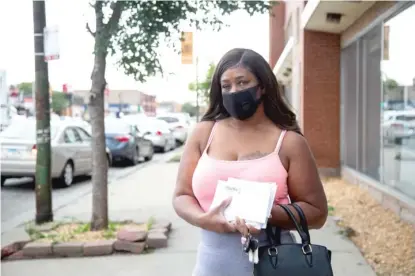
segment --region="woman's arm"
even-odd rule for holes
[[[327,218],[328,212],[326,196],[319,175],[315,160],[305,138],[297,133],[292,132],[288,132],[285,138],[281,150],[281,154],[288,157],[288,177],[287,181],[288,187],[288,191],[291,201],[297,203],[303,210],[307,219],[310,229],[313,228],[317,229],[323,226]],[[272,217],[269,221],[272,225],[275,225],[285,229],[292,229],[295,227],[283,209],[278,206],[274,206],[271,213]],[[293,207],[289,207],[297,217],[299,220],[297,213]]]
[[[200,227],[200,221],[204,213],[194,195],[192,187],[192,179],[194,171],[201,156],[201,140],[208,140],[201,138],[205,136],[208,137],[213,125],[213,122],[202,122],[197,124],[191,135],[185,145],[181,159],[174,193],[173,200],[173,206],[177,214],[186,221],[191,224]]]

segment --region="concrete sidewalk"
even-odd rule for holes
[[[131,255],[85,258],[52,259],[8,262],[2,263],[2,274],[9,276],[33,275],[31,276],[56,275],[67,276],[71,275],[112,276],[149,275],[162,276],[166,275],[175,276],[191,275],[196,256],[196,251],[199,238],[199,230],[189,225],[176,216],[171,205],[171,197],[174,188],[178,163],[152,164],[109,187],[109,204],[111,220],[130,219],[145,221],[152,215],[156,218],[170,220],[173,224],[173,229],[169,241],[169,247],[150,254],[140,255]],[[325,245],[333,251],[333,267],[335,276],[370,276],[375,274],[367,264],[357,248],[348,240],[337,234],[338,229],[331,218],[322,230],[311,232],[313,243]],[[88,195],[60,210],[55,214],[56,220],[68,217],[74,217],[87,221],[91,216],[92,196]],[[23,232],[18,229],[8,236],[16,236]]]

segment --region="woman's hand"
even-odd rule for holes
[[[199,221],[200,227],[207,230],[216,232],[221,233],[231,233],[236,231],[235,225],[227,221],[223,214],[224,211],[231,201],[231,198],[228,198],[219,205],[208,212],[203,214]]]
[[[252,226],[246,224],[246,222],[238,217],[236,217],[236,230],[241,233],[242,236],[245,237],[249,236],[249,234],[254,235],[256,235],[260,233],[260,229],[258,229]]]

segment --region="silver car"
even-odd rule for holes
[[[172,130],[170,129],[169,124],[164,121],[153,118],[142,118],[135,121],[135,123],[140,132],[143,133],[144,137],[152,141],[155,151],[166,152],[172,150],[176,148],[176,144],[174,134]]]
[[[156,118],[164,121],[168,123],[169,127],[173,132],[173,134],[178,145],[180,145],[184,144],[187,138],[190,126],[190,118],[188,114],[180,113],[167,113],[157,116],[158,117]]]
[[[53,179],[59,179],[59,184],[64,187],[68,187],[72,185],[75,176],[84,175],[89,175],[92,170],[92,162],[91,137],[87,131],[78,123],[71,121],[52,120],[51,125],[51,137],[52,157],[51,175]],[[0,134],[1,154],[0,158],[1,166],[1,186],[9,178],[30,177],[34,177],[36,169],[36,158],[37,154],[36,143],[36,121],[33,119],[27,119],[11,125]]]

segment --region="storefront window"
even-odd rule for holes
[[[381,64],[382,74],[383,94],[381,124],[381,133],[383,141],[382,154],[382,164],[383,162],[382,178],[384,183],[397,189],[410,196],[415,198],[415,50],[415,37],[413,34],[413,29],[409,26],[415,26],[415,5],[413,5],[386,21],[383,28],[384,45],[383,55]]]
[[[380,69],[382,28],[379,24],[364,36],[342,51],[341,62],[341,128],[342,146],[341,151],[343,164],[349,167],[365,174],[377,180],[380,180],[380,123],[381,79]]]

